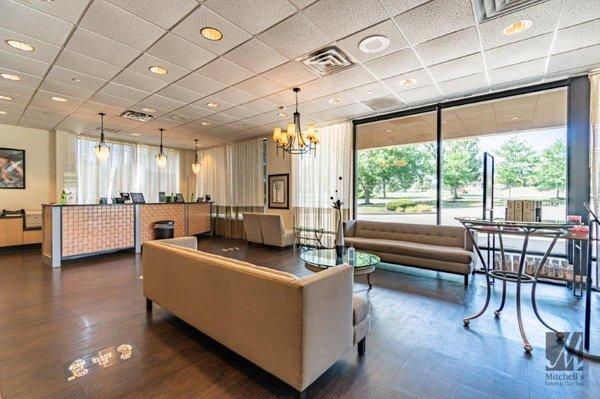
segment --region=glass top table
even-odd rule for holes
[[[375,255],[360,251],[355,251],[355,257],[353,261],[349,261],[347,250],[344,254],[342,258],[337,258],[335,249],[311,249],[301,253],[300,257],[305,263],[305,267],[312,271],[318,272],[331,267],[342,264],[348,264],[352,266],[354,270],[354,275],[367,275],[369,289],[372,288],[370,277],[371,273],[375,270],[375,265],[380,262],[380,258]]]

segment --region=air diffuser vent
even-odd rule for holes
[[[129,119],[141,122],[147,122],[155,118],[155,116],[153,115],[143,113],[135,111],[129,110],[125,110],[127,111],[122,112],[119,116]]]
[[[305,57],[298,58],[297,61],[301,62],[313,71],[322,76],[327,76],[353,65],[348,56],[335,46],[325,48],[321,49]]]
[[[391,95],[381,97],[361,102],[366,106],[376,111],[389,109],[392,108],[399,108],[405,104],[396,97]]]
[[[531,6],[548,1],[549,0],[475,0],[476,11],[480,22],[506,15]]]

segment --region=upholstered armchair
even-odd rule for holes
[[[259,217],[262,234],[263,242],[266,245],[276,246],[284,248],[295,244],[295,237],[293,229],[285,229],[282,217],[278,214],[260,214]]]
[[[250,242],[263,244],[263,239],[262,232],[259,218],[261,214],[259,213],[244,212],[242,213],[244,232],[245,232],[246,240]]]

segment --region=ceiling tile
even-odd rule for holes
[[[409,105],[412,106],[428,104],[439,102],[443,97],[439,89],[434,85],[426,86],[405,91],[399,94],[403,101]]]
[[[562,28],[600,18],[600,3],[596,0],[566,0],[563,9],[559,24],[559,28]]]
[[[289,0],[290,2],[300,9],[302,9],[317,1],[318,0]]]
[[[180,108],[186,104],[183,102],[157,95],[153,95],[143,100],[141,103],[153,108],[156,108],[169,111],[169,112],[174,110]]]
[[[376,81],[376,78],[363,67],[361,65],[357,65],[342,70],[334,74],[325,77],[321,79],[334,86],[339,90],[344,90],[359,86]]]
[[[215,13],[205,6],[201,6],[187,17],[172,30],[172,32],[212,52],[221,55],[251,38],[249,34]],[[215,41],[208,40],[201,35],[200,30],[204,27],[216,27],[222,32],[223,36],[221,40]]]
[[[426,66],[432,65],[471,54],[480,51],[479,38],[478,40],[477,28],[473,26],[468,28],[451,33],[429,41],[420,44],[415,47],[416,52]]]
[[[120,68],[111,64],[83,55],[64,48],[55,63],[55,65],[104,80],[108,80],[117,74]]]
[[[47,121],[38,121],[21,119],[18,125],[18,126],[34,128],[36,129],[51,130],[55,125],[55,123]]]
[[[188,117],[190,121],[198,119],[205,117],[214,113],[213,109],[207,109],[190,104],[176,110],[178,114]]]
[[[246,108],[242,106],[236,106],[238,107],[231,108],[225,111],[224,113],[237,119],[246,118],[253,116],[256,114],[255,112]]]
[[[131,64],[128,68],[130,70],[144,75],[171,83],[181,78],[189,73],[189,71],[164,60],[152,56],[148,54],[143,54]],[[154,73],[148,69],[152,66],[159,66],[167,69],[168,73],[162,75]]]
[[[247,79],[253,76],[254,74],[244,68],[222,58],[218,58],[198,70],[197,73],[227,85],[231,85]]]
[[[161,36],[165,33],[165,30],[103,0],[95,0],[85,14],[79,25],[91,31],[139,50],[145,50]]]
[[[135,103],[134,101],[120,97],[113,96],[102,92],[96,92],[89,100],[94,102],[124,109],[129,107]]]
[[[247,80],[239,83],[234,87],[245,92],[253,95],[257,97],[262,97],[280,91],[285,88],[261,76],[255,76]]]
[[[72,24],[18,3],[8,0],[0,0],[0,26],[13,31],[59,46],[63,45],[73,26]]]
[[[0,50],[28,58],[48,63],[53,62],[60,49],[60,47],[35,39],[25,35],[22,35],[4,28],[0,28]],[[32,52],[26,52],[14,48],[8,45],[5,41],[11,39],[27,43],[33,47],[36,50]]]
[[[191,90],[200,94],[204,96],[214,93],[226,87],[226,85],[214,80],[196,73],[192,73],[173,84],[177,85],[176,86],[185,88]]]
[[[80,27],[79,26],[67,44],[67,48],[88,56],[117,66],[124,67],[139,55],[140,51],[94,33]]]
[[[326,32],[328,36],[336,40],[340,39],[358,31],[387,19],[388,15],[380,4],[378,0],[320,0],[304,10],[304,14],[315,23],[316,26],[322,27],[326,27]]]
[[[370,115],[375,114],[374,110],[359,102],[358,103],[354,103],[336,108],[333,110],[342,117],[349,119],[364,117]]]
[[[77,86],[72,85],[56,80],[46,78],[40,87],[40,89],[57,93],[63,96],[68,96],[84,100],[90,97],[95,91]]]
[[[203,4],[239,27],[252,34],[255,35],[272,26],[296,12],[296,8],[285,0],[261,0],[258,7],[255,0],[208,0]]]
[[[23,85],[18,82],[13,83],[13,82],[2,79],[0,82],[0,94],[12,96],[17,95],[25,97],[31,97],[37,89],[37,86],[32,87]],[[0,100],[2,104],[6,104],[6,101],[2,101]]]
[[[537,36],[545,33],[552,32],[555,28],[560,8],[560,2],[563,0],[550,0],[504,16],[486,21],[480,24],[480,30],[482,45],[485,50],[518,41]],[[533,23],[529,29],[513,36],[507,36],[502,33],[503,29],[516,21],[524,19],[531,20]]]
[[[480,73],[438,83],[438,85],[446,97],[465,97],[469,95],[482,93],[488,91],[487,82],[484,74]]]
[[[49,68],[50,64],[34,60],[14,54],[0,51],[0,67],[24,73],[35,76],[43,77]]]
[[[529,80],[535,78],[541,78],[544,73],[547,58],[541,58],[536,60],[526,62],[495,69],[489,70],[488,74],[489,76],[491,86],[495,86],[513,82],[517,82],[525,80]]]
[[[11,101],[0,100],[0,106],[4,107],[6,106],[11,107],[9,106],[14,106],[27,105],[30,100],[31,96],[27,95],[27,96],[12,94],[9,96],[13,98],[13,100]],[[6,94],[8,93],[0,92],[0,94]]]
[[[484,66],[482,57],[480,53],[476,53],[471,55],[428,67],[430,73],[437,82],[440,82],[458,78],[463,76],[472,75],[476,73],[484,72]]]
[[[115,116],[122,112],[122,107],[111,106],[104,104],[98,103],[91,101],[87,101],[77,109],[73,114],[76,115],[80,118],[87,118],[95,123],[99,123],[100,119],[98,113],[105,113],[108,118]]]
[[[548,55],[552,41],[553,34],[547,34],[535,37],[485,51],[486,64],[489,69],[496,69],[505,66],[525,62],[534,59],[540,58]]]
[[[213,109],[214,111],[219,112],[231,108],[232,108],[237,104],[230,103],[226,101],[218,99],[212,96],[208,96],[193,103],[194,106]],[[210,103],[216,103],[219,105],[215,108],[207,106]]]
[[[298,96],[300,102],[329,95],[340,91],[340,88],[326,80],[322,79],[318,79],[299,86],[301,90]],[[266,99],[271,99],[271,101],[275,101],[278,105],[287,106],[293,104],[295,101],[294,91],[288,89],[270,96],[266,97]]]
[[[274,26],[262,33],[259,37],[262,41],[281,53],[290,58],[296,58],[300,56],[313,51],[331,42],[331,39],[301,13],[298,13]]]
[[[65,83],[74,86],[94,91],[96,91],[106,83],[106,80],[87,75],[54,65],[45,79],[51,79]],[[78,81],[72,80],[77,79]]]
[[[302,113],[313,113],[325,109],[335,108],[356,103],[356,101],[349,92],[337,92],[329,95],[311,100],[314,104],[316,109],[308,109],[304,106],[307,102],[302,103],[300,107]]]
[[[383,80],[383,84],[384,83],[392,90],[397,93],[415,89],[421,87],[432,85],[434,83],[431,79],[428,73],[424,69],[420,69],[403,74]],[[416,82],[408,86],[401,85],[402,80],[403,81],[407,79],[414,79]]]
[[[408,44],[395,25],[390,19],[379,24],[352,35],[338,42],[339,46],[347,53],[360,62],[365,62],[369,60],[383,56],[406,48]],[[372,35],[381,35],[390,39],[390,44],[386,49],[380,52],[370,54],[362,52],[359,48],[359,45],[362,40]]]
[[[55,125],[64,119],[68,114],[64,112],[60,112],[34,107],[28,107],[22,116],[23,119],[44,121],[51,122]]]
[[[142,100],[150,95],[150,93],[140,90],[119,84],[110,82],[100,90],[100,93],[122,98],[133,101],[134,103]]]
[[[232,122],[237,120],[238,119],[234,117],[223,113],[217,113],[219,114],[214,114],[207,117],[205,119],[214,125],[224,124]]]
[[[235,105],[239,105],[256,99],[256,97],[250,94],[235,88],[231,87],[221,91],[213,94],[212,97],[216,99],[219,103],[226,102]]]
[[[48,1],[17,0],[16,0],[13,0],[25,5],[38,10],[46,14],[48,14],[71,23],[76,23],[84,10],[88,3],[88,0],[80,0]]]
[[[284,64],[262,74],[262,76],[278,84],[288,88],[319,78],[319,75],[311,71],[302,64],[296,61],[291,61],[285,64]]]
[[[71,97],[58,93],[42,90],[38,90],[36,94],[32,99],[30,105],[33,106],[49,110],[53,110],[59,112],[63,112],[70,113],[84,102],[84,100]],[[54,96],[62,97],[68,100],[65,102],[58,102],[51,99]]]
[[[166,60],[174,64],[189,70],[194,70],[204,65],[215,58],[216,55],[190,42],[175,35],[169,33],[162,38],[147,51],[147,53],[161,59]]]
[[[390,14],[394,16],[402,13],[418,6],[431,0],[404,0],[400,1],[396,0],[379,0],[384,7]]]
[[[286,62],[287,58],[259,40],[254,38],[234,49],[222,57],[251,71],[257,73],[261,73],[282,64]]]
[[[395,76],[401,73],[407,72],[421,68],[421,64],[411,48],[399,51],[365,63],[365,67],[373,73],[380,79],[384,79],[388,77]]]
[[[598,44],[600,43],[600,19],[558,30],[552,51],[555,54],[573,50]]]
[[[346,91],[344,91],[358,101],[363,101],[368,100],[392,94],[385,86],[379,82],[374,82],[366,85],[353,88]]]
[[[178,21],[199,5],[196,0],[170,0],[165,2],[161,2],[158,7],[155,0],[108,0],[109,2],[122,8],[136,15],[165,29],[169,29]]]
[[[257,113],[262,113],[274,111],[278,108],[278,105],[271,101],[263,99],[258,99],[244,104],[244,108],[249,109]]]
[[[31,75],[17,71],[2,67],[0,63],[0,73],[5,73],[18,76],[21,79],[18,81],[13,81],[8,79],[0,78],[0,82],[10,84],[17,86],[35,88],[39,85],[42,80],[42,78],[38,76]]]
[[[148,92],[155,92],[169,84],[164,81],[132,71],[128,69],[125,69],[114,78],[113,82]]]
[[[198,93],[178,86],[170,85],[157,92],[156,94],[173,99],[186,103],[190,103],[196,101],[204,96],[204,95]]]
[[[548,72],[550,74],[562,71],[566,71],[579,68],[586,67],[586,70],[592,70],[600,64],[600,45],[593,46],[568,52],[557,54],[550,57]]]
[[[23,112],[9,112],[5,115],[0,114],[0,124],[12,125],[16,126],[19,120],[22,113]],[[4,109],[0,107],[0,109],[4,110]]]
[[[401,30],[412,44],[417,44],[475,25],[475,20],[471,3],[471,0],[434,0],[430,2],[396,16],[395,19]]]

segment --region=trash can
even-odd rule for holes
[[[154,231],[155,239],[168,239],[174,237],[174,226],[175,222],[171,220],[163,220],[154,222]]]

